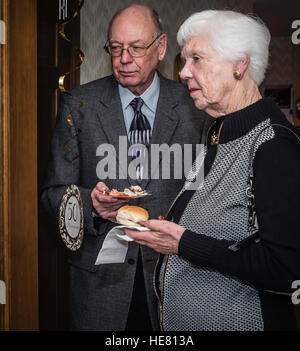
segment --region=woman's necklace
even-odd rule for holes
[[[211,140],[210,145],[213,146],[217,146],[219,143],[219,141],[221,130],[223,126],[223,122],[222,122],[218,130],[219,131],[214,131],[214,132],[211,136]]]

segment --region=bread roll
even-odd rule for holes
[[[129,206],[127,205],[122,207],[118,210],[116,218],[117,222],[123,225],[138,226],[139,226],[138,221],[148,220],[149,216],[148,211],[141,207],[135,206]]]

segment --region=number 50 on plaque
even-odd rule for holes
[[[72,186],[68,187],[62,200],[60,208],[59,222],[59,226],[60,232],[62,239],[65,244],[70,250],[75,251],[81,247],[83,239],[83,209],[81,196],[79,190],[75,185],[70,185]]]

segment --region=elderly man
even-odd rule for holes
[[[117,172],[116,177],[101,178],[101,172],[95,170],[102,158],[96,151],[100,145],[107,144],[114,146],[117,156],[117,166],[121,161],[119,157],[119,137],[124,136],[132,142],[132,136],[137,131],[146,131],[147,140],[141,140],[148,148],[153,144],[183,145],[200,143],[205,121],[204,115],[195,109],[188,92],[183,85],[167,79],[157,72],[157,65],[164,59],[168,36],[164,33],[157,13],[145,6],[135,4],[119,11],[112,19],[108,31],[108,38],[105,48],[111,57],[113,75],[83,85],[72,90],[71,94],[82,101],[83,106],[78,107],[78,100],[66,95],[62,98],[53,135],[48,175],[42,190],[42,202],[49,212],[57,218],[61,201],[67,187],[73,183],[79,188],[83,203],[84,221],[84,236],[82,246],[78,251],[70,253],[70,330],[102,330],[111,331],[134,330],[157,330],[159,325],[158,320],[157,301],[153,287],[153,273],[157,257],[154,251],[146,247],[141,247],[134,242],[129,244],[125,262],[95,265],[96,259],[108,232],[113,228],[116,210],[127,201],[114,199],[106,193],[113,188],[120,190],[138,183],[152,195],[138,200],[132,203],[147,208],[151,219],[166,213],[172,201],[184,182],[183,176],[179,179],[152,179],[137,166],[137,179],[126,178]],[[71,111],[72,123],[80,133],[76,134],[67,121]],[[68,140],[70,152],[61,146]],[[136,122],[138,116],[143,119],[143,123]]]

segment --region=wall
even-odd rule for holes
[[[270,45],[270,50],[269,67],[267,71],[265,79],[261,87],[261,90],[263,93],[265,88],[275,88],[289,86],[293,86],[293,68],[292,47],[292,43],[290,37],[280,36],[282,37],[272,37]],[[285,115],[289,122],[293,124],[293,116],[291,108],[285,108],[281,110]],[[292,96],[290,101],[292,107]]]
[[[270,53],[269,68],[267,72],[266,77],[264,82],[265,86],[290,85],[293,83],[292,60],[292,43],[290,37],[272,37],[270,45]]]
[[[81,83],[85,83],[104,76],[111,74],[110,60],[107,54],[103,49],[106,39],[106,31],[110,19],[117,10],[126,6],[134,1],[129,0],[85,0],[84,5],[81,11],[81,48],[85,54],[85,60],[81,67]],[[160,15],[163,21],[164,27],[169,37],[168,51],[165,59],[160,67],[160,71],[169,78],[173,78],[173,69],[175,57],[179,50],[176,40],[176,33],[181,23],[192,13],[205,9],[234,9],[246,13],[252,13],[252,0],[212,0],[208,1],[204,0],[138,0],[134,2],[147,5],[155,9]]]

